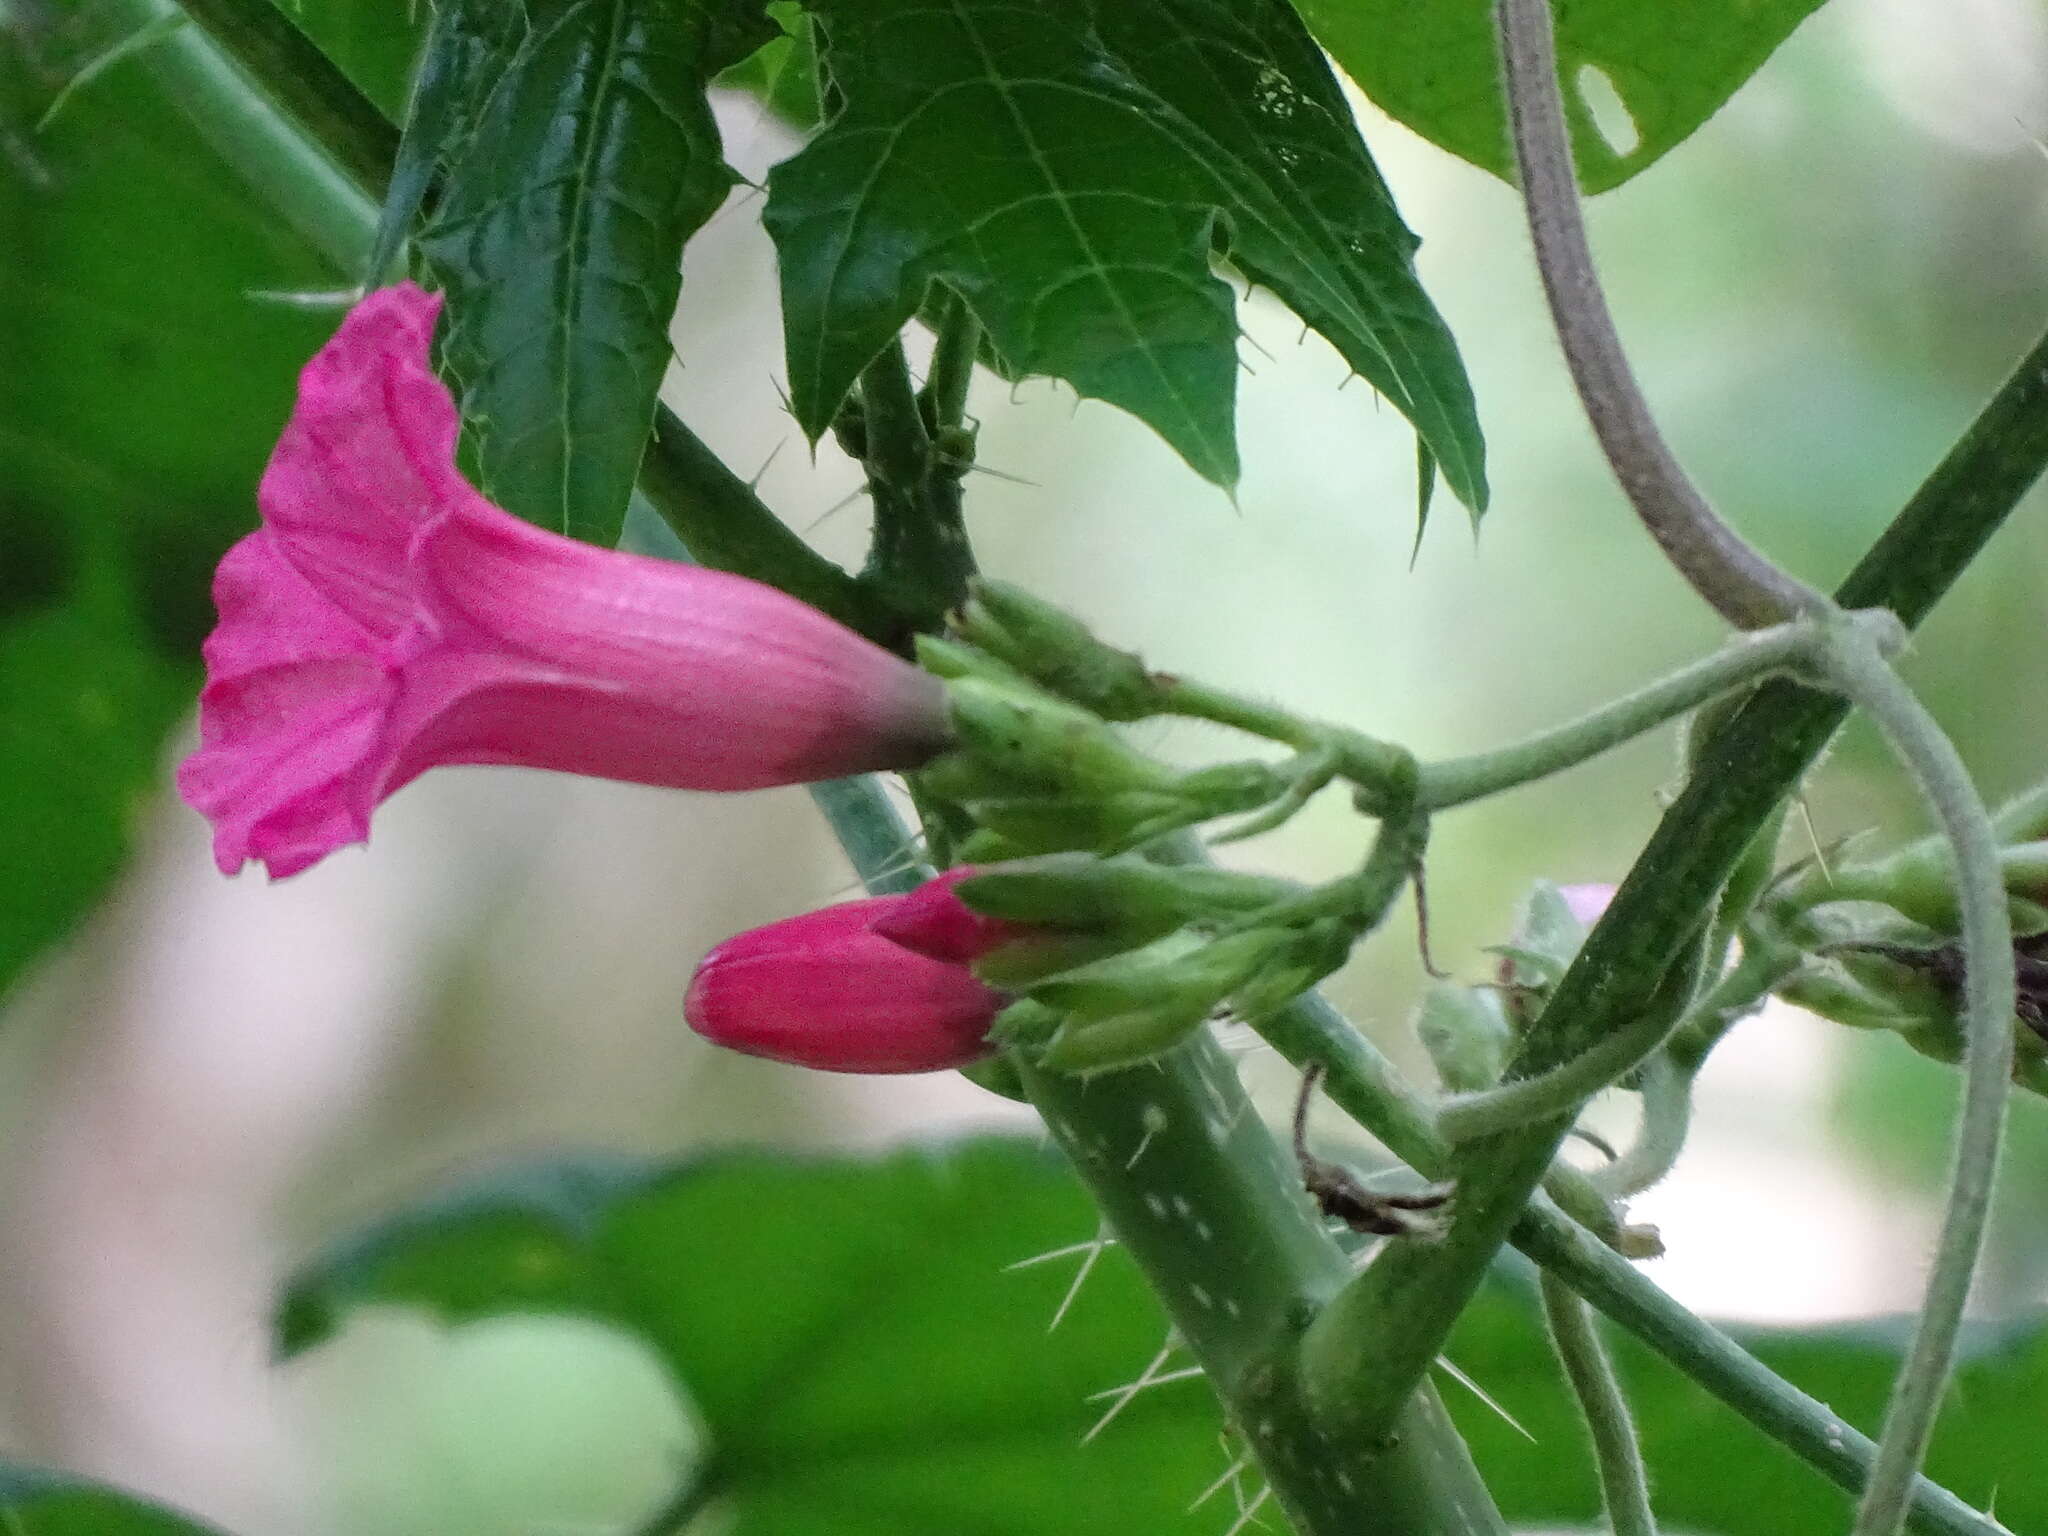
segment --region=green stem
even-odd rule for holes
[[[1777,678],[1756,689],[1698,748],[1691,776],[1526,1037],[1516,1075],[1545,1072],[1641,1016],[1671,956],[1701,925],[1748,846],[1841,724],[1845,700]],[[1887,608],[1910,627],[1968,565],[2048,462],[2048,339],[2036,346],[1843,584],[1836,598],[1842,609]],[[1426,1252],[1419,1244],[1388,1250],[1372,1266],[1397,1265],[1399,1284],[1368,1274],[1391,1297],[1419,1296],[1426,1303],[1413,1319],[1388,1310],[1376,1326],[1399,1337],[1398,1355],[1374,1347],[1369,1357],[1376,1387],[1360,1401],[1383,1404],[1390,1357],[1419,1377],[1443,1342],[1435,1327],[1448,1327],[1552,1162],[1570,1121],[1561,1118],[1511,1135],[1468,1144],[1459,1157],[1457,1214],[1449,1239]],[[1338,1361],[1324,1360],[1316,1368],[1325,1388],[1340,1402],[1346,1397]]]
[[[265,25],[270,17],[287,26],[268,0],[232,5],[216,0],[183,8],[199,26],[180,27],[137,58],[165,86],[165,93],[210,147],[248,185],[253,193],[352,282],[367,256],[374,231],[375,203],[363,188],[382,184],[360,179],[356,134],[338,136],[334,142],[309,136],[293,121],[295,101],[280,101],[258,88],[255,78],[214,37],[215,11],[248,12],[250,25]],[[182,12],[174,0],[113,0],[111,18],[131,27],[161,26]],[[332,72],[324,56],[312,50],[320,68]]]
[[[664,405],[656,410],[653,434],[641,465],[638,487],[698,563],[773,585],[871,638],[885,638],[892,622],[851,574],[810,547],[760,500],[759,496]]]
[[[270,0],[177,0],[180,5],[252,79],[259,81],[310,141],[319,144],[345,175],[374,197],[381,197],[397,153],[399,133],[342,71]]]
[[[1327,753],[1333,756],[1343,777],[1376,796],[1390,795],[1399,800],[1416,773],[1414,758],[1404,748],[1349,729],[1304,721],[1281,707],[1186,679],[1158,678],[1158,712],[1212,721],[1308,753]],[[1370,801],[1376,815],[1382,802]]]
[[[1582,220],[1574,165],[1559,92],[1550,0],[1497,0],[1495,15],[1512,141],[1536,259],[1563,353],[1600,446],[1644,526],[1690,586],[1736,628],[1755,629],[1829,607],[1818,593],[1778,569],[1723,522],[1688,478],[1663,438],[1633,376],[1598,281]]]
[[[1669,1051],[1663,1051],[1644,1064],[1640,1078],[1641,1118],[1635,1139],[1621,1157],[1589,1175],[1597,1188],[1616,1199],[1627,1199],[1661,1182],[1673,1169],[1688,1136],[1691,1122],[1693,1074],[1680,1066]]]
[[[943,626],[945,615],[963,602],[976,567],[964,527],[961,488],[963,465],[941,461],[915,392],[900,341],[892,341],[860,376],[863,453],[874,520],[871,552],[861,577],[862,584],[896,612],[903,634],[935,632]]]
[[[1613,1536],[1658,1536],[1649,1501],[1645,1467],[1630,1411],[1587,1304],[1561,1281],[1546,1272],[1540,1280],[1540,1299],[1554,1346],[1587,1426],[1603,1493],[1603,1503]]]
[[[1442,1404],[1428,1385],[1410,1398],[1386,1446],[1330,1436],[1302,1398],[1293,1368],[1298,1329],[1349,1275],[1349,1261],[1320,1224],[1291,1161],[1245,1096],[1232,1062],[1205,1033],[1150,1064],[1083,1080],[1020,1066],[1025,1086],[1120,1239],[1162,1299],[1180,1339],[1200,1363],[1300,1536],[1505,1536],[1505,1527]]]
[[[1864,1485],[1875,1455],[1875,1444],[1663,1291],[1585,1224],[1538,1198],[1527,1206],[1510,1235],[1515,1246],[1763,1433],[1842,1488],[1854,1492]],[[1327,1097],[1425,1176],[1439,1177],[1451,1167],[1452,1149],[1436,1134],[1426,1102],[1377,1048],[1316,994],[1309,994],[1261,1026],[1269,1041],[1297,1066],[1323,1062]],[[1924,1477],[1915,1483],[1908,1527],[1919,1536],[2006,1536],[2001,1527]]]
[[[937,429],[961,427],[966,418],[966,405],[982,336],[982,326],[964,298],[948,292],[943,315],[935,332],[935,344],[930,371],[922,395],[932,426]]]
[[[1801,621],[1743,634],[1715,654],[1570,723],[1503,749],[1422,766],[1422,804],[1433,810],[1464,804],[1556,773],[1593,758],[1679,716],[1742,684],[1793,666],[1812,652],[1819,631],[1813,623]]]
[[[2016,984],[2010,927],[1994,827],[1960,757],[1932,717],[1874,649],[1845,635],[1831,652],[1831,673],[1845,692],[1872,717],[1926,798],[1954,853],[1965,958],[1966,1050],[1963,1098],[1946,1212],[1914,1340],[1888,1406],[1875,1467],[1859,1507],[1853,1536],[1893,1536],[1901,1528],[1911,1485],[1925,1454],[1954,1362],[1956,1338],[1985,1240],[2013,1065],[2013,1002]]]
[[[1763,1433],[1847,1491],[1865,1486],[1876,1451],[1872,1442],[1828,1408],[1783,1379],[1717,1329],[1669,1297],[1598,1240],[1540,1203],[1533,1204],[1515,1230],[1516,1245],[1612,1320],[1629,1331]],[[1922,1478],[1914,1483],[1907,1527],[1918,1536],[2011,1536],[1997,1521],[1975,1511],[1946,1490]]]
[[[1507,1536],[1460,1436],[1427,1383],[1405,1403],[1391,1447],[1330,1440],[1306,1409],[1294,1373],[1295,1341],[1303,1324],[1349,1277],[1349,1259],[1323,1228],[1304,1192],[1296,1168],[1247,1099],[1232,1062],[1205,1032],[1153,1063],[1083,1079],[1042,1071],[1018,1059],[1023,1084],[1115,1231],[1165,1305],[1179,1336],[1202,1366],[1302,1536]],[[909,853],[909,832],[872,778],[815,786],[813,791],[871,891],[881,893],[916,884],[923,870]]]
[[[1627,1027],[1616,1031],[1574,1057],[1545,1072],[1522,1078],[1512,1078],[1493,1088],[1455,1096],[1440,1106],[1437,1118],[1439,1133],[1455,1145],[1563,1116],[1575,1118],[1584,1103],[1651,1056],[1666,1041],[1694,998],[1703,944],[1697,941],[1672,962],[1658,999]]]

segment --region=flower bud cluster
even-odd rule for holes
[[[1804,952],[1800,966],[1775,989],[1782,999],[1850,1027],[1894,1032],[1923,1054],[1953,1064],[1964,1056],[1961,925],[1952,864],[1945,842],[1929,836],[1876,858],[1838,858],[1824,869],[1817,862],[1794,869],[1768,893],[1760,909],[1775,938]],[[2015,1081],[2048,1094],[2048,785],[2023,794],[1995,814],[2014,940],[2016,1046]]]
[[[975,829],[957,852],[967,860],[991,862],[1059,851],[1122,852],[1213,818],[1268,805],[1285,793],[1287,780],[1262,762],[1227,763],[1187,773],[1174,769],[1131,747],[1104,717],[1070,699],[1057,696],[1002,659],[958,642],[925,638],[919,641],[919,660],[946,680],[954,747],[919,772],[916,783],[925,797],[958,809]]]

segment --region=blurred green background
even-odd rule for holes
[[[394,1536],[614,1532],[667,1486],[688,1421],[645,1354],[585,1322],[505,1321],[450,1335],[402,1312],[378,1312],[281,1372],[267,1370],[264,1313],[281,1271],[321,1241],[461,1172],[566,1145],[655,1154],[729,1143],[865,1148],[1020,1119],[962,1082],[828,1080],[705,1052],[680,1027],[681,987],[702,951],[729,932],[850,893],[851,881],[801,791],[713,800],[489,770],[433,774],[383,811],[374,840],[279,888],[215,875],[200,821],[162,792],[171,759],[86,857],[128,869],[82,930],[32,963],[0,1015],[1,1445],[162,1494],[242,1531]],[[1438,754],[1482,748],[1578,711],[1712,645],[1711,618],[1656,561],[1598,461],[1548,336],[1513,194],[1364,109],[1368,137],[1423,243],[1422,272],[1464,346],[1491,444],[1496,501],[1478,538],[1444,497],[1412,562],[1412,440],[1320,341],[1260,294],[1244,306],[1243,483],[1234,501],[1200,483],[1141,427],[1048,386],[979,381],[982,457],[968,516],[985,567],[1065,603],[1160,666],[1277,698]],[[1689,145],[1590,211],[1623,332],[1680,453],[1736,523],[1807,578],[1831,583],[1892,513],[2048,316],[2048,13],[2034,0],[1835,0]],[[17,626],[0,655],[0,689],[47,702],[49,729],[4,742],[6,932],[30,933],[78,875],[43,851],[189,696],[205,565],[253,519],[249,485],[288,404],[285,382],[337,311],[280,298],[334,282],[289,231],[246,223],[247,191],[152,91],[146,55],[113,64],[43,129],[34,120],[80,38],[11,0],[0,22],[27,27],[0,74],[0,238],[12,256],[0,317],[0,603]],[[1709,1313],[1800,1324],[1898,1311],[1915,1297],[1954,1082],[1905,1048],[1777,1012],[1746,1025],[1706,1077],[1698,1141],[1677,1179],[1643,1203],[1673,1248],[1652,1274]],[[855,472],[829,445],[810,455],[780,406],[772,256],[745,187],[690,248],[669,401],[794,524],[843,557],[863,546]],[[1664,737],[1445,821],[1429,868],[1437,960],[1474,977],[1531,879],[1616,879],[1655,819],[1674,753]],[[2047,773],[2048,533],[2036,498],[1928,625],[1907,666],[1993,798]],[[2023,1101],[1983,1312],[2004,1318],[2033,1308],[2048,1270],[2048,1113]],[[1917,816],[1870,737],[1852,729],[1811,785],[1813,836],[1918,830]],[[1377,938],[1334,992],[1419,1072],[1404,1020],[1421,976],[1407,920]],[[1310,876],[1354,861],[1360,830],[1335,799],[1232,857]],[[722,104],[733,163],[757,178],[792,142],[736,97]],[[104,508],[79,547],[52,543],[35,497],[60,493]],[[1145,736],[1162,753],[1196,759],[1233,750],[1225,733],[1183,726]],[[147,630],[125,671],[98,665],[97,638],[133,622]],[[390,72],[396,30],[358,39],[366,69]],[[1291,1077],[1254,1052],[1245,1067],[1280,1106]],[[185,362],[196,355],[218,387],[195,399]]]

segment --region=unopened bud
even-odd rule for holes
[[[1158,684],[1136,655],[1103,645],[1081,621],[1018,587],[999,581],[979,579],[970,584],[970,596],[957,621],[962,635],[1058,695],[1078,702],[1105,720],[1137,720],[1158,712],[1162,694]]]
[[[1020,784],[1106,793],[1171,787],[1174,773],[1129,746],[1101,718],[1044,694],[975,677],[955,679],[947,686],[953,722],[963,750],[976,756],[1006,778]]]
[[[1444,982],[1433,985],[1424,997],[1416,1021],[1417,1031],[1434,1064],[1445,1089],[1453,1093],[1478,1092],[1494,1087],[1504,1075],[1516,1041],[1498,990]]]

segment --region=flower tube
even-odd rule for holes
[[[529,525],[489,503],[455,469],[458,414],[427,356],[440,299],[405,283],[366,297],[302,373],[298,403],[260,485],[261,526],[227,553],[215,580],[219,624],[206,643],[200,748],[179,768],[179,792],[214,823],[216,863],[229,874],[253,857],[282,878],[367,835],[373,808],[411,779],[439,764],[523,765],[674,788],[743,790],[922,764],[947,744],[946,704],[937,680],[780,591],[741,577],[586,545]]]
[[[685,997],[685,1019],[700,1035],[723,1047],[792,1064],[845,1073],[914,1073],[962,1067],[991,1053],[984,1036],[1007,999],[965,968],[905,949],[876,930],[916,896],[885,896],[833,906],[748,931],[716,947],[699,966]]]

